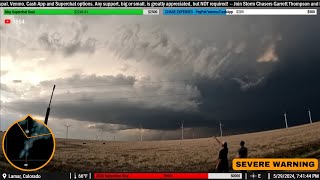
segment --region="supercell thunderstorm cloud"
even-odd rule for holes
[[[141,123],[146,133],[150,133],[149,139],[180,138],[174,131],[179,131],[180,123],[184,121],[186,128],[195,128],[200,137],[208,137],[219,133],[218,125],[219,121],[223,122],[226,134],[233,134],[279,128],[284,127],[283,112],[287,112],[290,126],[306,123],[308,119],[307,108],[311,109],[315,121],[320,120],[319,69],[320,29],[319,16],[295,17],[294,21],[288,17],[255,16],[239,17],[176,17],[166,18],[161,16],[153,19],[145,16],[140,18],[115,16],[101,17],[52,17],[47,16],[33,17],[24,16],[27,23],[23,28],[12,26],[1,26],[1,127],[6,128],[9,124],[7,120],[13,121],[26,114],[44,117],[53,85],[57,86],[51,107],[50,124],[59,138],[59,132],[65,132],[64,122],[68,122],[73,124],[70,130],[77,128],[72,134],[76,138],[88,138],[87,133],[95,134],[98,130],[109,134],[117,134],[121,140],[130,140]],[[19,157],[28,156],[28,149],[33,145],[31,141],[25,143],[25,148]]]

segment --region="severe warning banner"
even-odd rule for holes
[[[236,170],[275,170],[290,171],[295,170],[293,171],[318,170],[318,160],[314,158],[244,158],[242,159],[234,159],[232,165],[233,169]]]
[[[320,1],[234,1],[236,2],[230,1],[140,1],[135,1],[0,1],[0,7],[320,7]]]

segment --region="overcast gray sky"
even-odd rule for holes
[[[44,117],[53,85],[57,86],[54,96],[49,124],[57,137],[65,137],[65,124],[72,124],[69,135],[73,138],[95,139],[97,134],[104,131],[104,138],[124,140],[139,140],[139,123],[143,125],[145,139],[175,139],[180,137],[179,125],[183,120],[187,129],[186,137],[191,137],[191,128],[195,128],[196,136],[201,137],[219,135],[218,122],[222,121],[226,134],[255,131],[284,127],[283,112],[286,109],[290,126],[308,122],[307,108],[311,108],[314,120],[320,118],[319,72],[320,64],[320,18],[316,16],[301,17],[277,16],[201,17],[183,16],[172,17],[154,16],[19,16],[1,16],[1,22],[6,18],[25,18],[25,25],[1,25],[1,129],[5,130],[12,122],[29,113],[40,119]]]

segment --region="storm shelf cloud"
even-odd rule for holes
[[[31,47],[25,47],[36,52],[33,59],[44,59],[35,65],[47,69],[36,83],[30,84],[21,77],[34,73],[27,70],[14,73],[14,68],[1,69],[1,74],[8,81],[1,81],[1,91],[8,91],[19,88],[21,95],[2,102],[2,107],[11,112],[28,113],[39,115],[44,115],[53,84],[57,86],[52,103],[51,116],[58,121],[64,119],[71,119],[75,121],[88,123],[82,130],[99,130],[113,133],[137,129],[142,124],[144,129],[153,131],[153,139],[161,139],[166,131],[172,136],[178,135],[170,131],[178,131],[183,120],[187,128],[198,128],[197,132],[203,137],[217,134],[219,121],[223,122],[226,132],[230,134],[257,131],[284,127],[283,112],[286,110],[290,126],[308,122],[307,109],[311,108],[314,121],[320,120],[320,90],[318,70],[320,69],[320,56],[318,52],[320,48],[320,30],[319,17],[298,17],[294,20],[289,17],[238,17],[232,18],[200,17],[174,17],[168,20],[161,16],[151,20],[147,16],[137,20],[130,17],[100,17],[91,22],[89,17],[63,19],[66,28],[75,27],[75,31],[53,27],[46,21],[57,21],[48,17],[32,24],[40,30],[35,37],[23,37],[19,42],[26,42],[32,39]],[[1,51],[12,57],[11,63],[18,63],[24,57],[30,57],[31,51],[15,52],[5,51],[13,46],[11,43],[2,46]],[[5,34],[1,36],[1,40],[15,37],[15,31],[9,32],[3,27]],[[54,78],[49,78],[46,73],[55,74]],[[300,27],[312,27],[307,30]]]

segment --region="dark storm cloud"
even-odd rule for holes
[[[231,78],[234,80],[238,83],[239,83],[241,89],[243,90],[247,90],[258,85],[263,81],[264,77],[259,78],[258,77],[255,81],[250,79],[246,77],[244,78],[246,79],[235,78]]]
[[[53,84],[58,85],[52,103],[51,115],[55,118],[68,119],[72,119],[80,121],[87,121],[97,123],[107,123],[95,128],[102,129],[114,128],[111,124],[116,124],[119,130],[137,128],[141,122],[144,128],[149,129],[158,129],[162,130],[178,128],[183,119],[187,126],[196,125],[200,125],[204,126],[205,120],[197,109],[197,101],[199,96],[196,89],[190,86],[182,84],[178,85],[167,85],[164,83],[147,83],[146,78],[142,83],[134,77],[121,75],[113,76],[77,75],[67,78],[63,78],[50,81],[44,81],[40,83],[39,88],[47,90],[45,94],[49,94]],[[47,105],[48,97],[40,97],[26,100],[19,100],[8,103],[3,103],[3,107],[26,114],[30,113],[32,114],[43,115]],[[197,118],[197,123],[193,122]]]
[[[240,19],[240,21],[234,20],[224,34],[225,40],[217,39],[212,42],[192,40],[188,41],[188,36],[182,44],[177,41],[161,30],[153,33],[158,35],[147,39],[139,32],[140,28],[125,28],[119,36],[119,42],[113,44],[112,49],[122,58],[129,60],[144,61],[155,65],[161,72],[161,67],[170,71],[165,75],[177,75],[171,71],[182,74],[200,76],[195,84],[200,90],[202,97],[200,107],[201,116],[212,122],[209,126],[217,126],[216,120],[223,121],[226,129],[232,132],[245,132],[266,129],[284,127],[283,116],[284,109],[288,112],[289,125],[295,125],[308,122],[306,107],[311,107],[314,119],[320,119],[320,95],[316,92],[320,91],[318,70],[320,69],[320,56],[318,52],[320,48],[320,30],[319,17],[301,17],[293,19],[292,17],[248,17]],[[239,31],[233,33],[240,36],[228,36],[232,29]],[[230,44],[226,43],[229,37],[233,40]],[[241,23],[243,28],[235,27]],[[171,69],[167,66],[176,67]]]
[[[220,78],[234,78],[245,82],[251,84],[251,88],[259,79],[262,81],[264,76],[268,74],[272,69],[274,62],[278,61],[276,49],[278,44],[282,36],[278,33],[267,31],[267,33],[259,32],[259,24],[247,30],[245,25],[240,31],[239,36],[243,35],[245,31],[251,34],[241,37],[228,37],[235,32],[222,32],[223,36],[213,36],[213,38],[207,33],[208,38],[204,39],[197,35],[192,36],[176,37],[171,33],[159,28],[147,33],[141,30],[140,26],[124,26],[116,33],[109,46],[110,50],[121,60],[134,61],[141,63],[145,63],[149,65],[151,69],[155,68],[153,76],[157,76],[157,72],[163,78],[173,79],[194,78],[209,78],[213,79]],[[232,20],[230,29],[239,28],[234,25]],[[248,80],[243,80],[246,76]],[[215,30],[216,27],[210,27]],[[256,28],[253,32],[252,28]]]
[[[199,112],[177,111],[167,108],[150,108],[142,102],[129,102],[126,100],[90,101],[90,99],[85,99],[87,100],[81,103],[75,102],[65,102],[61,103],[57,102],[53,102],[52,106],[51,115],[56,118],[67,118],[83,121],[101,122],[102,123],[126,125],[129,129],[135,127],[139,127],[139,123],[142,123],[144,128],[149,129],[156,129],[160,130],[171,129],[175,129],[179,128],[179,124],[184,120],[187,126],[204,126],[208,124]],[[23,113],[29,113],[41,115],[45,113],[47,102],[30,102],[19,101],[9,104],[4,103],[3,106]]]
[[[276,48],[278,59],[271,73],[265,77],[263,83],[256,87],[244,91],[240,91],[235,83],[229,80],[211,82],[207,81],[199,82],[197,85],[203,96],[203,100],[200,111],[206,114],[211,115],[224,123],[226,129],[245,131],[249,131],[284,127],[283,112],[287,111],[289,126],[305,123],[308,123],[308,118],[307,109],[309,106],[312,110],[313,120],[320,120],[320,78],[319,74],[320,64],[320,54],[318,53],[320,49],[320,29],[319,18],[311,18],[301,17],[293,19],[286,17],[275,19],[272,23],[276,32],[281,33],[282,39],[278,44]],[[242,89],[251,85],[238,79],[236,81],[241,84]],[[303,27],[311,27],[306,29]]]
[[[202,133],[208,135],[216,135],[216,129],[220,120],[224,125],[224,131],[228,134],[284,127],[283,112],[287,110],[289,126],[308,122],[306,108],[311,108],[313,119],[320,120],[320,80],[319,76],[320,62],[320,28],[319,17],[258,17],[232,17],[232,19],[218,20],[223,24],[213,23],[205,17],[203,21],[192,21],[196,24],[204,24],[204,28],[192,29],[196,33],[202,33],[205,38],[196,35],[178,39],[171,33],[160,29],[147,33],[138,25],[121,28],[113,39],[108,40],[109,49],[121,60],[138,62],[138,66],[146,64],[153,70],[151,75],[158,76],[165,80],[178,79],[192,79],[189,83],[184,82],[173,87],[162,84],[139,84],[136,77],[117,76],[77,76],[41,82],[40,87],[51,89],[53,84],[58,84],[57,88],[113,83],[128,84],[128,88],[120,89],[112,86],[105,91],[85,89],[85,91],[72,91],[55,95],[52,107],[52,116],[61,119],[68,118],[83,121],[91,121],[95,123],[108,123],[94,127],[98,129],[111,124],[118,124],[121,128],[105,128],[112,131],[139,127],[140,122],[145,129],[166,130],[180,129],[179,123],[185,121],[185,127],[206,127]],[[44,103],[25,103],[19,101],[3,106],[20,112],[44,115],[47,104],[47,97],[42,99],[35,99]],[[44,46],[54,49],[61,48],[59,43],[54,43],[58,38],[52,38],[47,34],[40,39]],[[73,43],[67,50],[70,56],[81,49],[79,45]],[[144,98],[130,99],[125,99],[126,95],[132,96],[133,91]],[[145,97],[157,92],[174,96]],[[193,96],[175,96],[175,94],[193,94]],[[109,100],[93,101],[106,96]],[[188,23],[197,18],[189,17]],[[116,93],[109,90],[117,90]],[[129,91],[125,93],[120,90]]]

